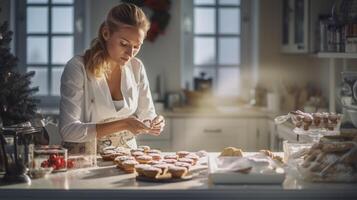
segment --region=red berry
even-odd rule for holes
[[[41,163],[41,167],[46,168],[50,165],[49,164],[47,160],[46,160]]]
[[[52,161],[56,160],[57,156],[55,154],[51,154],[50,157],[51,162]]]
[[[60,159],[56,159],[55,164],[56,167],[61,168],[62,164],[62,160]]]
[[[72,160],[68,160],[67,163],[67,168],[73,168],[74,166],[74,161]]]

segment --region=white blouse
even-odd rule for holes
[[[139,120],[152,119],[156,116],[155,110],[152,99],[148,80],[144,66],[140,60],[136,58],[131,59],[131,61],[122,68],[121,79],[121,90],[123,97],[123,104],[121,109],[117,110],[112,99],[108,84],[105,77],[97,78],[87,73],[84,66],[82,56],[74,56],[67,64],[64,69],[61,80],[60,118],[59,123],[60,133],[64,142],[73,142],[77,143],[86,142],[96,138],[96,123],[101,122],[127,118],[131,116],[136,116]]]

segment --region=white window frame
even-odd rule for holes
[[[73,4],[53,4],[51,0],[46,3],[40,4],[27,4],[27,0],[16,0],[13,5],[15,8],[15,53],[19,60],[18,63],[19,70],[22,72],[27,72],[27,66],[35,66],[31,64],[27,65],[26,61],[27,37],[30,36],[48,36],[48,64],[35,64],[36,67],[41,68],[48,68],[48,76],[47,80],[48,86],[48,95],[36,95],[36,98],[40,100],[39,108],[58,108],[60,99],[60,95],[51,95],[51,83],[52,85],[51,69],[54,67],[64,67],[64,64],[51,64],[51,42],[52,36],[66,36],[70,35],[73,36],[74,46],[74,55],[82,53],[84,46],[84,20],[85,1],[78,0],[74,0]],[[66,34],[68,33],[51,33],[51,13],[52,9],[49,9],[48,16],[48,32],[43,34],[41,32],[40,34],[34,33],[28,34],[26,28],[26,24],[27,18],[26,14],[27,6],[31,6],[48,7],[48,8],[65,6],[66,7],[73,6],[74,10],[74,22],[73,26],[74,33]]]

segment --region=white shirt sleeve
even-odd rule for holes
[[[139,91],[138,98],[138,105],[137,109],[135,113],[140,120],[150,119],[151,120],[157,116],[153,102],[151,93],[149,83],[144,65],[142,63],[139,59],[135,59],[139,62],[140,66],[139,78],[138,91]]]
[[[60,115],[59,124],[60,132],[62,139],[66,142],[86,142],[92,139],[96,138],[96,124],[83,122],[84,118],[84,99],[85,77],[86,79],[84,68],[78,58],[75,57],[67,63],[64,69],[61,79],[61,86]]]

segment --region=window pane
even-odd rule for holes
[[[220,38],[219,41],[219,61],[218,59],[219,64],[228,64],[239,65],[240,63],[240,38]]]
[[[35,94],[38,95],[48,95],[48,84],[47,80],[48,80],[47,72],[47,68],[31,67],[27,67],[27,71],[35,71],[35,74],[33,78],[32,76],[31,83],[31,87],[39,87],[39,91]]]
[[[215,39],[211,37],[212,38],[202,37],[195,37],[194,40],[194,64],[197,65],[210,64],[214,64],[215,62]]]
[[[214,34],[215,32],[215,23],[216,25],[215,18],[215,12],[213,8],[195,8],[194,11],[194,32],[197,34]]]
[[[31,36],[27,37],[27,63],[30,64],[47,64],[48,62],[48,40],[46,36]]]
[[[73,41],[73,36],[58,36],[52,38],[52,48],[51,52],[52,58],[52,64],[64,64],[72,57],[73,57],[74,46]]]
[[[220,9],[219,10],[219,33],[226,34],[239,34],[240,32],[240,25],[241,27],[240,21],[241,23],[240,16],[240,9],[232,8],[222,8]]]
[[[226,68],[221,67],[218,71],[218,78],[217,91],[216,91],[218,96],[228,96],[230,97],[239,95],[239,90],[240,86],[239,79],[240,71],[238,67],[224,67]]]
[[[54,7],[52,11],[52,32],[55,33],[73,33],[73,28],[74,14],[73,7]]]
[[[27,9],[27,33],[47,33],[48,31],[48,8],[46,7],[39,7],[29,6]]]
[[[218,0],[218,3],[221,5],[240,5],[240,2],[242,1],[238,0]]]
[[[73,0],[52,0],[52,3],[55,4],[72,4],[73,2]]]
[[[60,96],[60,81],[61,77],[64,67],[55,67],[51,69],[53,70],[52,71],[51,73],[52,77],[51,82],[51,95],[56,96]]]
[[[194,0],[194,4],[197,5],[214,5],[215,4],[215,0]]]
[[[48,3],[48,0],[27,0],[27,3],[35,4]]]

